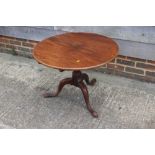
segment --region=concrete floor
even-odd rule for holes
[[[22,57],[14,56],[8,54],[0,53],[0,128],[155,128],[155,84],[146,83],[121,77],[112,76],[93,71],[87,71],[90,77],[94,77],[98,80],[94,87],[88,86],[90,96],[90,100],[92,105],[99,115],[98,119],[93,118],[87,110],[81,93],[79,89],[69,85],[64,88],[59,97],[46,99],[41,96],[43,92],[48,90],[55,91],[60,79],[71,76],[71,72],[64,72],[60,73],[59,71],[45,67],[36,63],[34,60]]]

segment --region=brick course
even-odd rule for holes
[[[136,67],[143,68],[149,70],[155,70],[155,65],[148,64],[144,63],[138,63],[137,62]]]
[[[134,66],[135,64],[135,62],[134,61],[130,61],[122,59],[118,58],[120,59],[117,59],[117,63],[120,64],[130,66]]]
[[[101,71],[108,74],[112,74],[125,77],[139,80],[149,82],[155,83],[155,61],[142,59],[137,58],[133,57],[129,57],[121,55],[119,55],[109,63],[98,69],[97,70]],[[11,37],[5,36],[1,36],[0,34],[0,52],[10,53],[10,54],[23,56],[27,57],[32,58],[32,51],[35,46],[38,42],[33,40],[29,40],[18,38]]]
[[[144,75],[144,70],[134,68],[128,67],[126,67],[125,70],[127,72],[138,74],[140,74]]]

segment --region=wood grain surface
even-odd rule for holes
[[[44,40],[37,44],[33,51],[33,55],[36,60],[40,63],[49,67],[56,68],[54,69],[71,70],[83,70],[87,69],[96,68],[103,65],[107,63],[117,56],[118,52],[118,45],[111,39],[107,37],[100,35],[92,33],[66,33],[64,34],[63,34],[48,38]]]

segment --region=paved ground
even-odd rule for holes
[[[0,128],[155,128],[155,84],[145,83],[120,77],[113,76],[93,71],[86,72],[92,77],[96,77],[97,81],[96,85],[88,88],[90,93],[90,100],[94,108],[99,113],[99,119],[92,118],[85,106],[80,90],[72,86],[65,87],[59,97],[45,99],[40,95],[47,90],[55,90],[56,87],[60,79],[70,76],[71,72],[62,72],[44,67],[38,64],[33,60],[27,58],[19,57],[1,53],[0,56]]]

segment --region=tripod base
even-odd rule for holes
[[[67,78],[60,81],[58,88],[56,92],[52,94],[53,93],[45,93],[44,96],[46,98],[50,97],[54,97],[58,96],[64,86],[67,84],[73,85],[81,89],[82,92],[85,100],[86,105],[88,110],[91,114],[93,117],[97,118],[98,116],[97,112],[95,112],[91,106],[89,101],[89,97],[88,90],[86,84],[91,85],[93,86],[96,82],[96,79],[92,79],[90,82],[89,77],[86,73],[82,73],[81,71],[73,71],[72,76],[71,78]],[[85,80],[85,84],[84,82]]]

